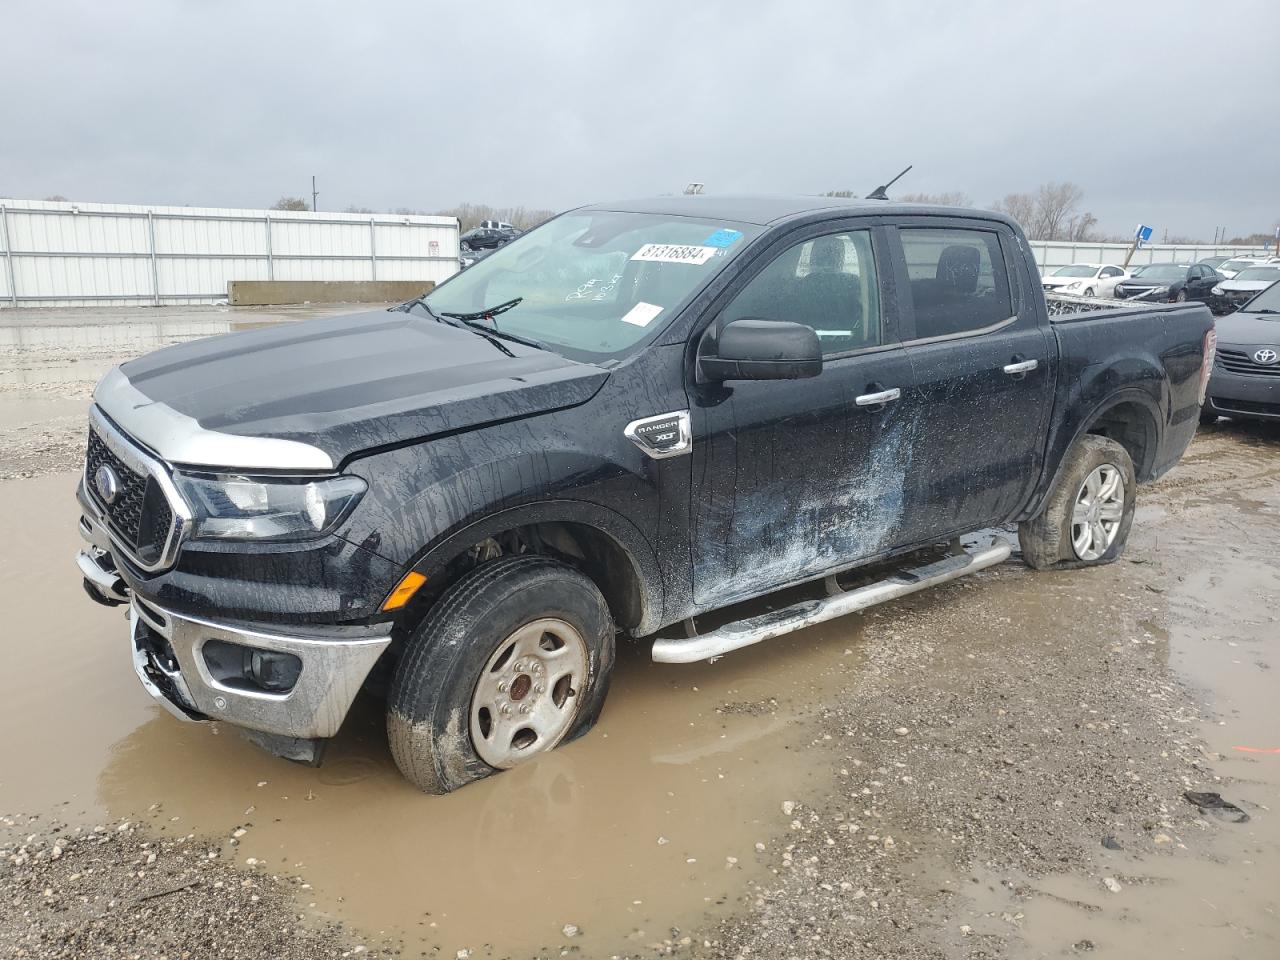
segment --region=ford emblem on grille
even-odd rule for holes
[[[120,479],[112,467],[103,463],[97,470],[94,477],[94,483],[97,491],[105,504],[112,505],[120,493]]]
[[[1280,357],[1276,350],[1269,348],[1263,348],[1254,353],[1253,358],[1256,363],[1263,365],[1275,364]]]

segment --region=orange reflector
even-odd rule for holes
[[[405,575],[382,606],[383,612],[401,608],[409,601],[420,587],[425,583],[427,578],[423,574],[412,571]]]

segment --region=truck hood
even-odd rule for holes
[[[1260,345],[1280,346],[1280,314],[1250,313],[1238,311],[1217,319],[1216,324],[1217,339],[1220,346],[1227,345],[1241,345],[1245,346]]]
[[[116,368],[99,385],[94,400],[116,424],[168,462],[235,469],[331,470],[362,451],[421,440],[440,433],[471,429],[496,421],[529,416],[578,405],[590,399],[609,376],[602,367],[570,360],[550,351],[502,340],[511,356],[485,337],[414,313],[377,311],[274,326],[170,346]]]

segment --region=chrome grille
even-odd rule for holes
[[[1219,347],[1217,351],[1217,365],[1223,370],[1231,373],[1269,377],[1280,378],[1280,363],[1266,364],[1260,364],[1253,360],[1251,352],[1240,351]]]
[[[157,571],[172,565],[181,542],[187,532],[190,511],[177,492],[165,467],[124,434],[96,406],[91,409],[83,483],[86,499],[109,532],[118,553],[145,571]],[[119,491],[109,505],[97,489],[96,474],[103,465],[111,467],[119,481]]]
[[[90,427],[86,459],[86,484],[89,494],[102,511],[110,526],[129,545],[137,548],[148,482],[148,478],[134,471],[109,449],[94,429]],[[120,492],[111,504],[105,503],[99,493],[95,481],[98,470],[103,465],[110,466],[120,480]]]

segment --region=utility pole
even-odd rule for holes
[[[312,184],[312,211],[316,213],[317,207],[316,202],[318,195],[316,187],[316,178],[313,174],[311,178]]]

